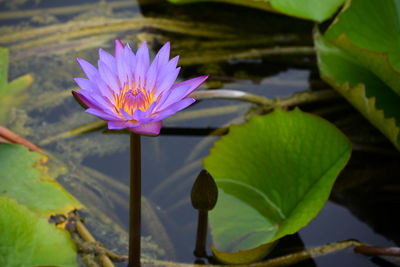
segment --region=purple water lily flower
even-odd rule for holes
[[[120,40],[115,40],[115,57],[100,48],[99,52],[100,58],[98,62],[98,69],[83,59],[77,59],[87,78],[74,78],[81,90],[72,92],[87,108],[86,112],[99,117],[107,121],[109,129],[122,129],[126,128],[135,133],[147,135],[158,135],[162,126],[162,120],[191,105],[196,99],[186,97],[209,77],[203,76],[174,84],[181,68],[177,67],[178,55],[169,61],[170,47],[169,41],[162,47],[151,64],[146,42],[142,43],[135,56],[128,44],[124,47]]]

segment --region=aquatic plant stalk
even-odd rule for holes
[[[130,135],[130,195],[129,238],[129,267],[135,267],[140,266],[140,252],[141,230],[141,152],[140,135],[132,132]]]
[[[298,263],[305,260],[322,256],[334,253],[348,248],[354,246],[356,247],[362,245],[359,241],[350,240],[348,241],[343,241],[335,243],[309,249],[281,256],[263,261],[249,264],[245,265],[235,265],[233,266],[260,267],[276,267],[289,266],[293,264]],[[202,267],[205,265],[179,263],[162,261],[154,260],[149,260],[145,259],[143,263],[142,267],[152,266],[152,267],[156,266],[183,267]],[[210,264],[206,266],[213,267],[224,267],[227,265],[212,265]]]
[[[216,184],[213,178],[207,171],[203,169],[199,174],[193,185],[191,193],[191,200],[193,208],[198,209],[198,224],[196,242],[194,253],[195,257],[207,257],[206,248],[206,243],[208,224],[208,211],[213,209],[215,207],[218,197],[218,189]]]
[[[208,224],[208,211],[206,210],[199,210],[198,215],[198,224],[196,240],[196,246],[194,252],[193,252],[196,257],[207,257],[206,248],[206,240]]]

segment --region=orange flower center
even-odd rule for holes
[[[142,110],[143,112],[146,111],[153,102],[154,90],[150,92],[146,91],[141,84],[139,79],[139,84],[135,87],[135,83],[129,84],[129,82],[126,82],[118,94],[114,94],[115,105],[115,109],[118,114],[122,115],[120,110],[123,110],[130,115],[132,115],[138,109]]]

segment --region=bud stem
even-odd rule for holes
[[[194,251],[194,255],[197,257],[205,257],[207,256],[206,249],[206,242],[208,223],[208,211],[206,210],[199,210],[198,217],[198,225],[196,242],[196,246]]]

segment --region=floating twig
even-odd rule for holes
[[[26,147],[31,151],[35,151],[40,153],[43,154],[47,154],[44,150],[32,143],[26,139],[22,137],[8,129],[2,126],[0,126],[0,138],[4,139],[3,140],[3,141],[7,141],[11,143],[18,144],[22,145]]]
[[[113,263],[110,259],[107,254],[107,251],[102,244],[96,241],[95,239],[86,227],[81,221],[79,217],[73,212],[74,213],[71,213],[69,218],[69,222],[73,224],[76,231],[82,238],[84,240],[95,247],[96,253],[99,260],[102,264],[103,267],[114,267]],[[81,244],[81,248],[82,246],[84,244]]]
[[[292,96],[287,98],[281,99],[276,99],[274,105],[276,107],[282,107],[282,108],[300,105],[301,104],[305,104],[320,101],[330,100],[332,99],[341,98],[341,95],[335,91],[330,89],[325,89],[327,90],[313,91],[307,91],[295,94]]]
[[[354,250],[357,254],[358,253],[371,256],[391,256],[400,257],[400,247],[385,247],[373,246],[361,245],[356,247],[355,246]]]

